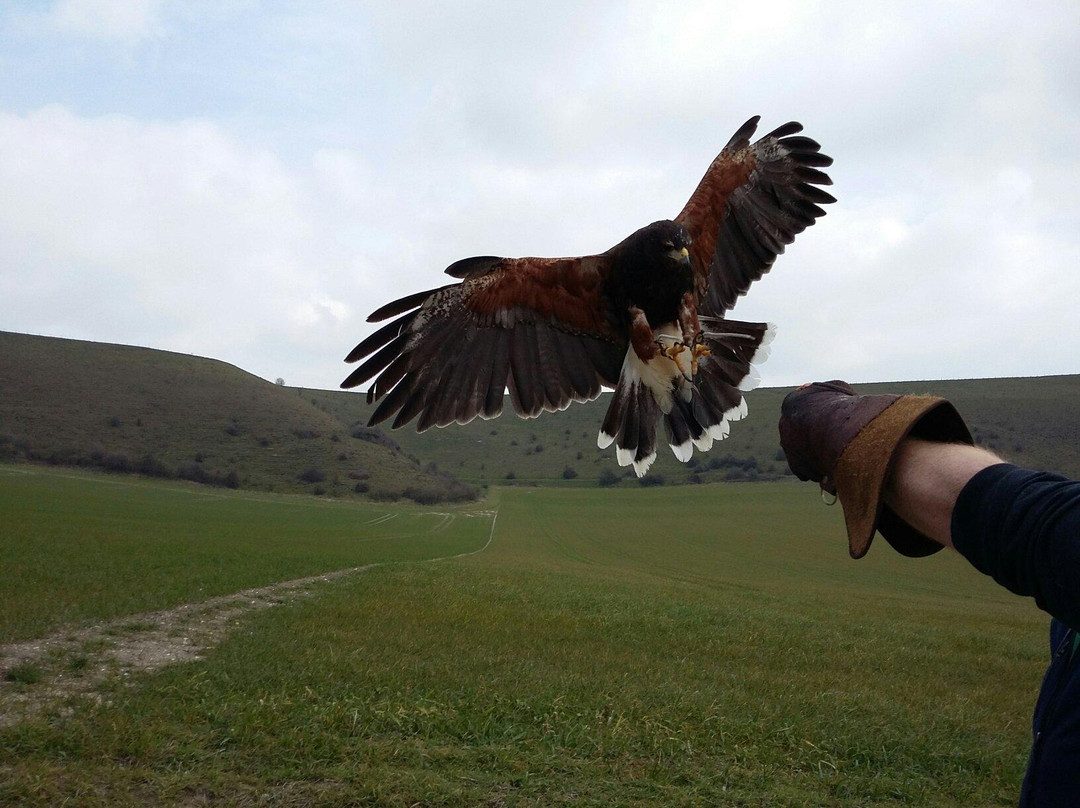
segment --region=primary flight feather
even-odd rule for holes
[[[744,395],[759,379],[752,363],[764,360],[775,329],[770,324],[730,321],[725,314],[796,236],[826,212],[819,206],[836,200],[819,187],[832,182],[820,169],[832,163],[814,140],[798,135],[802,125],[790,121],[751,143],[759,118],[755,115],[736,132],[710,166],[682,211],[672,220],[658,221],[638,230],[602,254],[568,258],[505,258],[485,256],[459,260],[444,271],[460,281],[390,302],[369,315],[369,323],[394,318],[354,347],[345,361],[366,360],[340,385],[347,389],[370,381],[368,403],[379,401],[368,425],[393,418],[393,429],[418,419],[417,430],[499,416],[507,389],[517,414],[529,418],[598,397],[603,387],[615,388],[597,440],[602,449],[614,443],[618,462],[643,476],[656,456],[658,422],[663,420],[671,450],[683,462],[729,434],[729,423],[746,415]]]

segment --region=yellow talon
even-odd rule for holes
[[[698,343],[693,346],[691,365],[691,374],[696,377],[698,370],[699,358],[705,356],[711,356],[711,352],[704,344]]]
[[[676,362],[678,357],[687,348],[682,342],[676,342],[664,349],[663,353],[669,358]]]

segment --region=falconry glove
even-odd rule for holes
[[[900,442],[909,436],[931,441],[975,444],[966,424],[950,402],[940,397],[908,395],[859,395],[844,381],[831,381],[805,385],[784,398],[779,426],[781,444],[790,468],[800,480],[818,482],[823,490],[838,496],[843,508],[851,557],[860,559],[868,550],[876,530],[901,554],[913,557],[927,556],[943,548],[896,515],[883,501],[884,485]]]

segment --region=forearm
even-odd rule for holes
[[[990,452],[969,445],[940,443],[909,438],[900,443],[893,460],[893,465],[885,482],[884,501],[902,519],[928,537],[946,546],[952,546],[951,533],[951,519],[955,503],[962,489],[973,476],[984,468],[1003,462]]]
[[[1052,474],[1030,471],[1008,465],[992,454],[975,447],[907,439],[899,445],[885,488],[884,502],[906,521],[928,537],[958,550],[973,566],[1016,594],[1034,597],[1039,607],[1071,626],[1080,627],[1080,483]]]

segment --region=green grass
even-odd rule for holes
[[[4,678],[8,681],[20,684],[36,684],[42,677],[41,669],[37,666],[29,663],[23,663],[11,667],[6,670]]]
[[[457,518],[461,509],[440,510],[455,514],[452,520],[420,506],[362,504],[222,491],[82,472],[64,472],[28,466],[0,466],[0,508],[5,526],[0,535],[0,642],[43,635],[65,623],[108,618],[162,608],[261,585],[379,561],[420,559],[477,549],[487,540],[490,519]],[[116,631],[139,631],[137,621]],[[376,522],[393,512],[395,518]]]
[[[848,560],[837,508],[825,508],[809,486],[782,483],[639,490],[502,490],[497,493],[498,520],[492,544],[481,553],[444,563],[387,565],[329,585],[316,597],[258,614],[201,662],[167,669],[109,693],[109,702],[85,701],[0,732],[0,802],[46,805],[77,795],[80,805],[516,805],[955,806],[1015,804],[1026,755],[1030,712],[1046,657],[1046,617],[973,571],[951,552],[920,560],[900,559],[881,541],[862,562]],[[308,510],[310,542],[336,547],[334,523]],[[216,512],[226,529],[233,514],[251,515],[243,500],[230,499]]]

